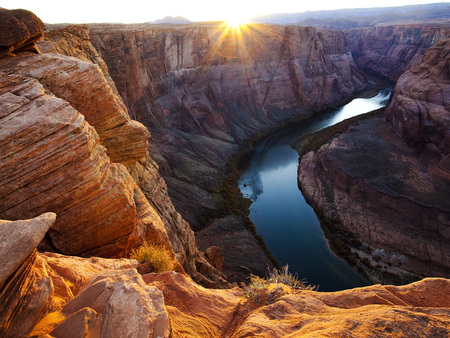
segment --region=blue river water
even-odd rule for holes
[[[319,286],[319,291],[334,291],[369,285],[368,281],[352,267],[338,257],[330,250],[318,219],[313,210],[306,202],[297,184],[298,154],[296,150],[292,148],[293,143],[302,136],[332,125],[351,117],[383,107],[386,103],[390,94],[390,88],[379,92],[377,96],[370,98],[357,98],[346,105],[334,111],[307,120],[292,124],[274,132],[258,142],[245,159],[246,167],[238,183],[244,196],[252,200],[252,204],[250,208],[250,218],[272,254],[282,266],[288,264],[290,272],[297,274],[299,279],[305,279],[308,284]]]

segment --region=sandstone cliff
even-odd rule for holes
[[[42,247],[74,255],[126,256],[132,248],[141,244],[144,240],[165,245],[173,251],[179,262],[178,271],[186,270],[199,281],[209,285],[217,285],[212,281],[198,273],[196,263],[201,264],[203,274],[225,285],[224,277],[212,267],[197,249],[193,232],[189,226],[175,210],[167,194],[165,183],[159,176],[156,165],[148,155],[148,131],[143,125],[130,119],[121,99],[116,94],[106,68],[90,43],[85,29],[81,28],[77,33],[81,38],[68,48],[66,43],[59,47],[57,38],[51,46],[78,56],[83,55],[85,60],[99,62],[101,66],[75,58],[50,53],[34,55],[17,51],[0,60],[2,114],[1,118],[0,137],[2,148],[0,175],[2,183],[0,190],[0,214],[7,219],[29,218],[47,211],[58,213],[58,219],[49,231]],[[40,43],[44,50],[50,46],[47,40],[47,45]],[[151,201],[143,194],[147,191]],[[142,186],[142,191],[136,181]]]
[[[377,260],[378,270],[384,271],[379,278],[387,271],[402,275],[407,271],[429,276],[450,276],[450,236],[450,206],[448,197],[450,193],[450,177],[448,167],[448,151],[450,106],[448,100],[450,93],[448,68],[450,44],[448,40],[442,40],[427,51],[420,63],[400,77],[386,111],[387,122],[379,118],[365,120],[351,127],[349,131],[335,138],[315,152],[310,152],[301,159],[299,171],[299,183],[305,196],[315,208],[327,218],[337,221],[371,248],[354,248],[363,257]]]
[[[407,70],[420,62],[423,55],[432,45],[444,37],[449,36],[450,32],[447,25],[437,25],[417,24],[415,25],[387,26],[345,30],[350,38],[352,54],[356,64],[361,68],[379,73],[391,80],[396,81]]]

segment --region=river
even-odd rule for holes
[[[319,291],[335,291],[369,285],[368,281],[352,267],[338,257],[330,250],[318,219],[313,210],[304,199],[297,183],[297,173],[299,158],[297,151],[291,145],[300,137],[335,124],[345,119],[383,107],[388,100],[391,90],[387,89],[379,92],[377,96],[370,98],[357,98],[346,105],[334,111],[303,121],[289,125],[270,134],[255,144],[253,150],[246,155],[246,166],[238,183],[243,195],[252,201],[249,217],[254,224],[258,233],[263,237],[268,248],[277,261],[283,266],[288,264],[290,272],[297,274],[299,279],[305,279],[308,284],[319,286]]]

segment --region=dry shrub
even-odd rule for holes
[[[142,246],[137,249],[133,249],[131,253],[130,258],[135,259],[139,262],[142,263],[146,262],[150,263],[153,269],[157,273],[173,270],[176,266],[176,261],[172,256],[170,251],[165,247],[161,245],[149,244],[146,241]]]

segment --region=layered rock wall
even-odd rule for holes
[[[429,25],[424,24],[420,25],[385,26],[345,30],[351,43],[351,50],[356,64],[361,68],[379,73],[393,81],[397,81],[400,76],[407,70],[420,62],[423,55],[431,46],[444,37],[449,36],[450,32],[446,25]]]
[[[226,286],[222,275],[212,268],[197,249],[194,234],[189,225],[175,209],[168,195],[166,184],[159,174],[158,167],[149,155],[147,139],[150,135],[144,127],[139,123],[130,119],[120,97],[115,95],[115,86],[109,87],[110,83],[114,84],[103,61],[90,42],[87,26],[71,26],[51,30],[45,33],[46,40],[39,42],[40,49],[46,53],[56,52],[68,56],[72,56],[88,62],[82,62],[76,59],[48,54],[39,57],[51,60],[53,64],[60,66],[50,70],[43,67],[43,62],[33,61],[33,67],[25,64],[16,65],[11,69],[37,77],[54,91],[71,102],[75,102],[77,107],[103,136],[100,140],[108,150],[108,154],[111,159],[126,165],[132,179],[139,187],[135,193],[135,199],[141,214],[149,221],[155,219],[154,211],[162,221],[177,259],[186,271],[198,281],[211,285],[217,285],[206,279],[203,274]],[[79,72],[67,83],[64,76],[58,72],[66,64],[78,66],[73,68],[82,68],[90,71]],[[197,264],[201,264],[203,275],[197,272]],[[148,212],[148,205],[153,212]],[[61,87],[62,82],[67,85]],[[83,90],[78,89],[81,85]]]
[[[391,124],[396,134],[400,136],[404,142],[411,146],[424,148],[428,151],[438,154],[441,158],[441,168],[450,172],[450,130],[449,126],[450,104],[450,78],[449,74],[450,50],[450,39],[444,39],[437,43],[426,54],[420,63],[401,76],[396,85],[394,94],[386,110],[386,118]]]

